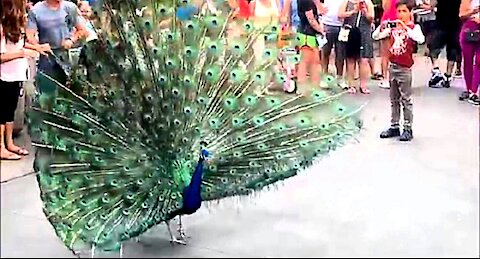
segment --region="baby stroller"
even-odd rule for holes
[[[298,55],[298,51],[294,48],[289,46],[291,41],[296,35],[291,31],[284,25],[282,28],[277,46],[280,48],[278,59],[278,69],[286,75],[285,80],[283,84],[283,90],[287,93],[295,93],[297,90],[296,66],[297,62],[294,60]]]

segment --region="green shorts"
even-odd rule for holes
[[[317,48],[318,46],[316,36],[307,35],[302,33],[297,32],[297,37],[296,35],[297,41],[297,46],[300,48],[306,46],[313,48]]]

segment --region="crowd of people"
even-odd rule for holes
[[[237,18],[250,19],[259,26],[275,19],[296,35],[296,47],[302,58],[295,72],[300,85],[308,80],[315,85],[320,82],[322,73],[331,73],[330,60],[334,60],[335,73],[340,87],[351,93],[370,94],[369,79],[379,80],[379,87],[389,89],[392,103],[392,127],[381,134],[382,138],[399,136],[400,107],[403,106],[405,124],[401,140],[410,140],[413,136],[411,130],[412,111],[411,92],[411,76],[412,56],[419,44],[426,42],[426,52],[432,63],[432,76],[428,83],[430,87],[449,88],[453,75],[463,75],[466,87],[458,99],[479,105],[478,89],[480,82],[480,1],[476,0],[305,0],[227,0],[230,7],[237,11]],[[81,50],[80,39],[91,41],[97,38],[95,29],[90,21],[92,1],[45,0],[41,1],[11,0],[2,0],[1,37],[0,107],[1,159],[17,160],[28,154],[27,150],[14,144],[12,136],[13,119],[22,82],[27,80],[29,61],[38,60],[37,68],[61,82],[68,82],[58,58],[62,52]],[[438,64],[438,57],[445,47],[448,63],[443,73]],[[374,47],[375,42],[380,45],[378,71]],[[266,43],[261,40],[255,42],[255,49],[261,50]],[[41,92],[54,89],[36,89]]]

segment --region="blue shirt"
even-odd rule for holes
[[[72,2],[63,0],[60,4],[60,8],[56,10],[51,9],[44,1],[39,2],[33,7],[28,15],[28,20],[27,29],[33,29],[38,31],[39,42],[40,44],[49,43],[52,49],[60,49],[62,41],[72,36],[72,33],[75,26],[80,23],[78,7]]]

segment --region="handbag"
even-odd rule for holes
[[[345,25],[341,27],[338,37],[338,41],[343,42],[348,42],[350,32],[352,28],[350,25]],[[356,23],[356,27],[358,27],[360,22],[361,14],[362,13],[358,12]]]
[[[466,41],[470,43],[479,43],[480,41],[480,30],[468,30],[468,29],[464,31],[464,35],[465,41]]]

